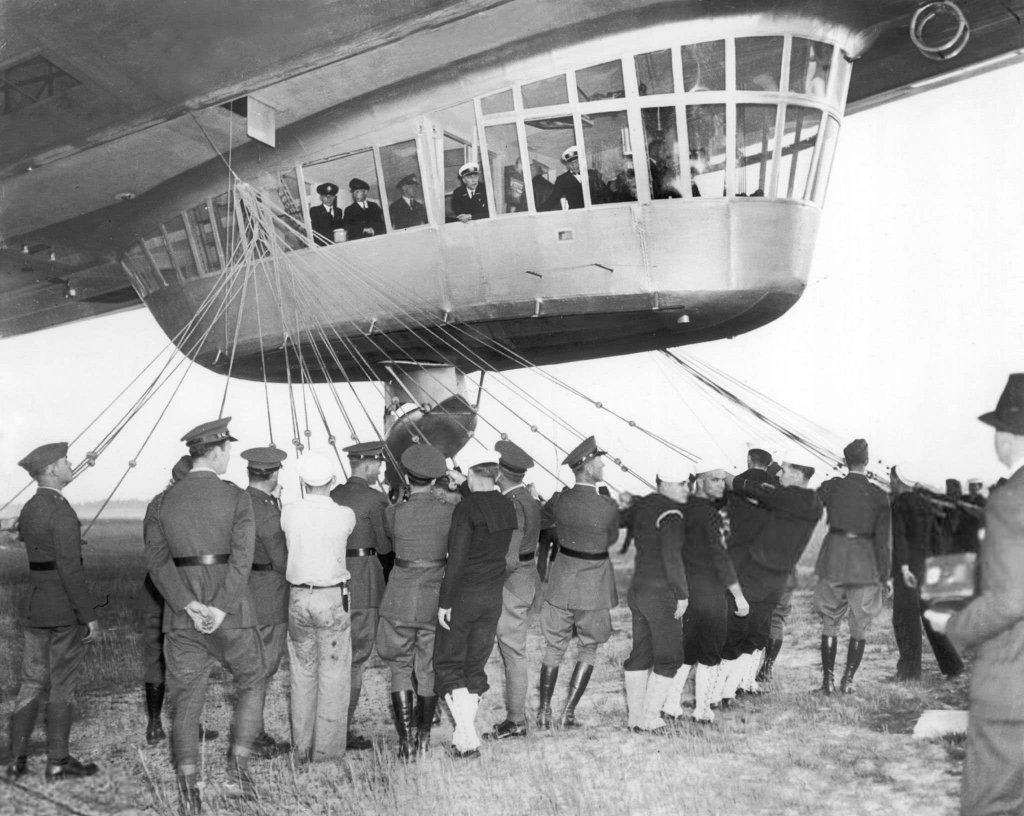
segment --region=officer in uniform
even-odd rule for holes
[[[347,748],[355,750],[371,749],[372,741],[352,731],[353,716],[360,696],[364,667],[372,652],[378,629],[378,612],[385,587],[384,575],[379,556],[388,556],[392,551],[391,543],[386,534],[384,516],[389,503],[383,493],[371,486],[377,485],[384,455],[384,444],[381,440],[346,446],[351,476],[345,484],[334,488],[329,496],[338,504],[350,508],[356,516],[356,526],[348,541],[346,555],[347,568],[350,574],[350,612],[352,651],[351,688],[348,718],[349,730]]]
[[[435,640],[434,659],[436,694],[445,698],[455,722],[452,756],[461,758],[478,756],[480,740],[474,725],[480,698],[489,689],[485,667],[493,648],[498,621],[502,612],[502,593],[513,536],[517,529],[517,512],[511,500],[495,490],[499,466],[495,463],[481,463],[470,468],[468,479],[470,493],[455,506],[448,538],[448,557],[439,597],[438,620],[440,627]],[[518,544],[514,551],[518,565]]]
[[[343,227],[343,211],[337,206],[336,197],[339,190],[337,185],[331,182],[327,182],[317,186],[316,191],[320,198],[321,204],[313,207],[309,210],[311,226],[315,234],[314,238],[317,245],[325,246],[334,243],[333,235],[335,230]]]
[[[201,796],[197,785],[199,724],[211,671],[218,661],[231,672],[237,689],[226,793],[251,799],[256,793],[248,768],[253,742],[259,730],[265,683],[265,662],[249,585],[255,542],[255,525],[252,501],[246,492],[220,478],[227,468],[232,440],[228,429],[229,417],[198,425],[183,436],[194,464],[191,472],[165,492],[158,515],[145,541],[148,571],[165,602],[164,625],[168,691],[173,707],[172,741],[181,811],[187,815],[201,812]]]
[[[552,727],[551,702],[561,661],[575,631],[579,648],[566,702],[560,720],[561,727],[576,727],[575,710],[585,691],[593,670],[598,646],[607,641],[611,633],[610,609],[617,604],[617,595],[608,550],[618,539],[618,507],[614,500],[598,493],[597,484],[603,477],[603,452],[591,435],[568,454],[562,462],[573,470],[576,482],[551,498],[545,507],[542,526],[555,526],[559,537],[559,552],[550,569],[541,612],[541,626],[546,644],[541,670],[538,728]]]
[[[451,193],[451,208],[457,220],[466,224],[472,220],[480,220],[489,218],[489,213],[485,186],[480,180],[480,168],[476,162],[467,162],[460,167],[458,174],[461,184]]]
[[[864,653],[867,631],[872,621],[882,610],[884,596],[892,593],[891,566],[892,553],[891,516],[888,498],[884,491],[867,479],[868,442],[857,438],[843,449],[848,471],[846,477],[828,479],[818,490],[826,511],[829,528],[821,548],[815,569],[818,579],[815,594],[815,606],[822,618],[821,655],[823,677],[822,692],[830,695],[834,690],[834,673],[838,631],[844,617],[849,614],[850,639],[845,670],[840,683],[840,692],[853,692],[853,680]]]
[[[680,462],[674,460],[659,467],[656,477],[657,492],[638,499],[634,505],[634,531],[637,551],[634,577],[627,597],[632,617],[632,650],[623,665],[627,702],[628,726],[635,731],[656,731],[666,726],[659,714],[673,686],[673,679],[683,663],[682,620],[688,605],[688,588],[683,558],[684,536],[684,506],[689,494],[688,472]]]
[[[72,481],[73,473],[67,458],[68,443],[47,443],[31,452],[18,463],[39,485],[37,493],[24,505],[19,518],[20,534],[27,550],[32,590],[25,619],[21,682],[10,724],[11,761],[5,772],[10,779],[27,773],[28,744],[40,706],[45,705],[47,732],[47,764],[44,777],[49,781],[95,774],[99,768],[93,762],[81,762],[69,754],[69,740],[75,694],[86,644],[94,642],[100,631],[95,609],[99,606],[87,587],[82,563],[80,525],[77,515],[62,494],[62,488]]]
[[[254,552],[249,584],[256,612],[257,626],[264,650],[266,680],[258,734],[254,742],[254,751],[265,759],[290,750],[290,743],[278,741],[266,733],[264,719],[266,689],[279,667],[287,644],[289,589],[286,577],[287,561],[287,546],[280,522],[279,474],[287,453],[271,446],[244,450],[240,456],[247,461],[248,486],[246,491],[252,502],[256,529]]]
[[[580,209],[584,206],[579,158],[579,150],[575,144],[562,151],[561,158],[566,167],[566,171],[557,177],[552,191],[547,201],[543,206],[538,202],[538,210]],[[606,203],[609,199],[607,188],[597,171],[592,169],[587,172],[592,204]]]
[[[349,187],[354,202],[345,209],[343,217],[343,224],[349,241],[385,234],[386,228],[383,211],[379,205],[367,199],[370,184],[359,178],[352,178]]]
[[[413,444],[402,453],[401,462],[409,480],[410,494],[407,501],[388,507],[385,516],[386,531],[393,544],[395,560],[382,600],[376,645],[378,654],[388,667],[391,675],[391,699],[399,741],[399,758],[427,752],[436,705],[433,658],[440,588],[445,568],[449,534],[454,506],[436,497],[432,491],[435,481],[447,474],[444,455],[438,448],[423,444]],[[418,711],[417,734],[413,734],[414,711]],[[414,687],[413,672],[419,685]]]
[[[390,203],[389,210],[393,229],[405,229],[425,224],[429,221],[424,204],[418,199],[419,180],[415,174],[409,174],[401,179],[397,185],[400,196]]]
[[[526,648],[528,627],[527,614],[534,602],[539,576],[535,565],[541,519],[541,504],[523,484],[524,475],[534,464],[534,459],[511,440],[501,440],[494,447],[500,456],[497,486],[513,503],[517,516],[517,529],[511,541],[506,564],[507,574],[502,592],[502,610],[497,627],[497,642],[505,669],[506,718],[493,726],[491,736],[495,739],[526,736],[526,698],[528,686]]]

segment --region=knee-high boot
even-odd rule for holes
[[[540,673],[539,686],[539,705],[537,719],[537,726],[541,729],[550,729],[552,725],[552,716],[551,702],[559,672],[559,666],[550,667],[542,664]]]
[[[416,753],[420,756],[426,755],[429,751],[431,732],[437,701],[437,696],[424,697],[419,695],[417,709],[418,718],[417,722]]]
[[[844,673],[840,682],[840,691],[845,694],[854,692],[854,676],[861,662],[863,656],[866,643],[865,639],[851,639],[848,646],[847,660]]]
[[[822,635],[820,647],[821,651],[822,677],[823,677],[821,691],[823,694],[830,695],[835,692],[834,671],[837,649],[837,637]]]
[[[414,694],[412,690],[399,692],[392,692],[391,699],[396,729],[399,739],[399,746],[398,755],[400,759],[408,759],[414,754],[413,733]]]
[[[593,671],[593,665],[577,662],[572,675],[568,692],[568,697],[560,721],[560,727],[565,728],[581,727],[575,718],[575,710],[586,689]]]
[[[772,673],[775,661],[782,647],[783,641],[773,639],[768,641],[763,662],[758,672],[756,679],[757,683],[770,683],[772,678]]]
[[[148,719],[146,733],[147,744],[153,745],[165,739],[166,735],[162,726],[161,717],[166,688],[164,684],[145,683],[145,694]]]

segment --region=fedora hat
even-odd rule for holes
[[[999,430],[1018,435],[1024,435],[1024,373],[1010,374],[1005,387],[999,399],[995,410],[978,416],[979,420]]]

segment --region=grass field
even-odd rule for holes
[[[613,612],[614,634],[601,651],[593,679],[577,713],[588,726],[574,733],[548,732],[497,745],[485,744],[481,760],[459,763],[444,754],[451,723],[435,728],[433,754],[423,762],[404,764],[393,757],[396,739],[390,717],[385,670],[372,658],[355,724],[377,741],[374,751],[351,752],[343,763],[296,767],[287,756],[254,764],[263,800],[241,807],[219,796],[227,741],[207,743],[203,759],[208,813],[301,814],[585,814],[687,814],[717,816],[757,814],[955,814],[963,747],[959,740],[918,741],[909,736],[917,717],[926,708],[966,708],[966,680],[944,681],[926,653],[924,681],[902,685],[892,681],[896,658],[888,609],[871,632],[856,696],[824,698],[810,691],[818,681],[818,625],[810,606],[812,575],[805,567],[771,694],[742,701],[710,727],[681,726],[669,737],[640,736],[627,732],[621,665],[630,648],[630,620],[624,602]],[[80,712],[72,737],[72,752],[102,764],[99,776],[59,786],[82,813],[174,813],[173,774],[166,745],[146,747],[137,617],[133,602],[144,575],[139,521],[110,520],[96,524],[86,554],[87,574],[97,595],[110,595],[110,605],[102,611],[103,639],[88,650]],[[16,614],[26,593],[28,574],[21,549],[0,547],[0,712],[6,721],[16,695],[21,648]],[[272,680],[267,713],[267,730],[282,739],[288,735],[287,666]],[[487,671],[493,688],[482,700],[478,728],[503,719],[501,670],[496,650]],[[226,734],[231,712],[230,683],[221,674],[207,703],[206,724]],[[31,784],[41,786],[45,738],[41,727],[34,735]],[[624,599],[632,569],[632,556],[613,553],[620,595]],[[535,624],[529,642],[535,679],[543,644]],[[564,666],[554,705],[563,701],[571,665]],[[0,815],[20,812],[0,796]],[[839,664],[846,653],[843,634]]]

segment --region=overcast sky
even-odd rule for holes
[[[853,116],[844,121],[808,291],[788,314],[767,327],[735,339],[683,348],[832,431],[837,439],[868,438],[874,459],[903,465],[916,478],[938,484],[947,476],[980,476],[990,483],[1003,473],[993,454],[991,431],[975,418],[994,406],[1009,372],[1023,370],[1024,331],[1020,314],[1024,296],[1020,259],[1024,220],[1024,167],[1018,159],[1020,133],[1024,132],[1023,66],[1015,66]],[[145,309],[0,341],[0,505],[28,481],[15,462],[38,444],[74,438],[138,371],[158,354],[168,341]],[[747,444],[779,448],[783,442],[738,420],[704,396],[680,373],[653,354],[551,367],[550,371],[631,420],[698,454],[741,466]],[[178,438],[193,425],[217,415],[225,380],[197,368],[191,374],[118,493],[121,498],[147,498],[163,488],[171,465],[184,450]],[[600,443],[650,479],[665,451],[647,437],[528,371],[512,376],[582,432],[596,434]],[[66,490],[73,502],[106,498],[155,424],[153,411],[131,425],[93,468]],[[481,402],[485,417],[533,453],[541,466],[531,475],[549,493],[562,456],[499,406],[508,394],[496,377]],[[269,437],[262,385],[232,382],[226,407],[241,448],[265,444]],[[284,387],[271,394],[275,442],[288,450],[291,419]],[[459,458],[464,466],[484,458],[498,431],[481,421],[480,444],[472,441]],[[103,418],[69,454],[77,463],[117,417]],[[537,426],[566,449],[575,443],[572,434],[537,417]],[[345,440],[348,430],[328,394],[325,398],[333,433]],[[616,488],[643,489],[631,477],[609,471],[608,479]],[[314,445],[324,445],[323,426],[311,419]],[[244,485],[244,469],[236,460],[228,476]],[[354,416],[359,412],[349,392],[338,388]],[[377,411],[376,391],[368,385],[362,393]],[[286,482],[287,497],[296,493],[293,468]],[[360,420],[358,433],[369,439],[368,424]]]

